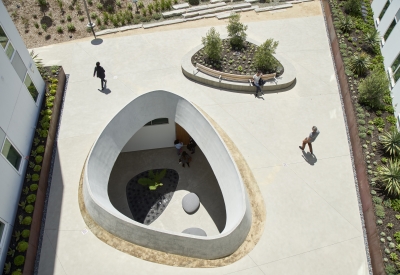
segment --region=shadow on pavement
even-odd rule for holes
[[[102,44],[103,40],[99,38],[95,38],[97,39],[93,39],[91,42],[92,45],[98,45]]]
[[[310,153],[311,152],[306,152],[305,151],[301,152],[303,153],[302,157],[303,157],[305,161],[309,163],[309,164],[313,166],[317,161],[317,160],[316,156]]]

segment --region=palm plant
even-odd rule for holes
[[[43,67],[42,59],[38,58],[38,54],[35,54],[33,49],[30,53],[31,58],[32,58],[35,63],[35,64],[38,69]]]
[[[383,165],[380,167],[379,178],[386,192],[390,195],[399,196],[400,194],[400,164],[398,160],[389,160],[388,165]]]
[[[381,140],[380,141],[383,147],[383,149],[391,155],[395,156],[399,156],[400,154],[400,133],[396,130],[394,130],[390,132],[386,132],[381,136]]]
[[[366,53],[362,53],[359,55],[355,55],[351,58],[349,66],[350,66],[350,70],[355,74],[359,75],[360,76],[364,76],[371,65],[370,58]]]
[[[370,32],[366,33],[363,38],[363,41],[366,46],[372,51],[375,52],[378,45],[380,41],[380,37],[379,32],[375,29]]]
[[[157,187],[162,186],[161,180],[165,177],[166,173],[166,169],[162,170],[162,171],[154,173],[151,169],[148,173],[148,178],[140,178],[138,181],[139,184],[149,187],[149,190],[153,190],[153,191],[157,189]]]
[[[345,16],[340,19],[339,24],[340,29],[344,32],[342,33],[350,33],[353,28],[353,22],[350,16]]]

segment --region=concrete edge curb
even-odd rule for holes
[[[191,57],[198,51],[203,48],[202,43],[187,53],[182,59],[181,63],[182,73],[188,78],[197,82],[213,87],[222,89],[238,91],[244,93],[254,93],[256,89],[254,86],[251,86],[247,83],[243,83],[224,80],[219,80],[216,78],[203,73],[196,70],[196,69],[191,62]],[[275,56],[278,60],[282,64],[284,68],[284,72],[282,76],[276,78],[278,83],[276,84],[272,81],[268,81],[263,87],[263,92],[267,92],[281,90],[289,87],[295,84],[296,78],[296,71],[293,65],[286,59],[280,54],[275,54]],[[247,39],[248,42],[258,45],[260,45],[260,43],[251,39]],[[227,37],[222,37],[220,38],[224,39]],[[253,77],[250,74],[249,78]]]

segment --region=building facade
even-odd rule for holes
[[[3,270],[8,248],[9,242],[13,232],[14,221],[26,169],[28,162],[25,157],[29,155],[42,100],[45,88],[45,84],[13,22],[1,0],[0,2],[0,268]]]
[[[400,47],[400,0],[374,0],[371,5],[374,15],[375,25],[381,36],[381,51],[384,58],[384,65],[388,75],[391,87],[391,93],[393,100],[393,106],[395,110],[395,115],[399,122],[400,120]]]

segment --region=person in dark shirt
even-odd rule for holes
[[[95,67],[93,76],[94,78],[97,72],[97,77],[101,79],[101,89],[103,90],[106,86],[107,80],[105,78],[105,71],[103,67],[101,65],[100,67],[100,62],[96,62],[96,67]]]

